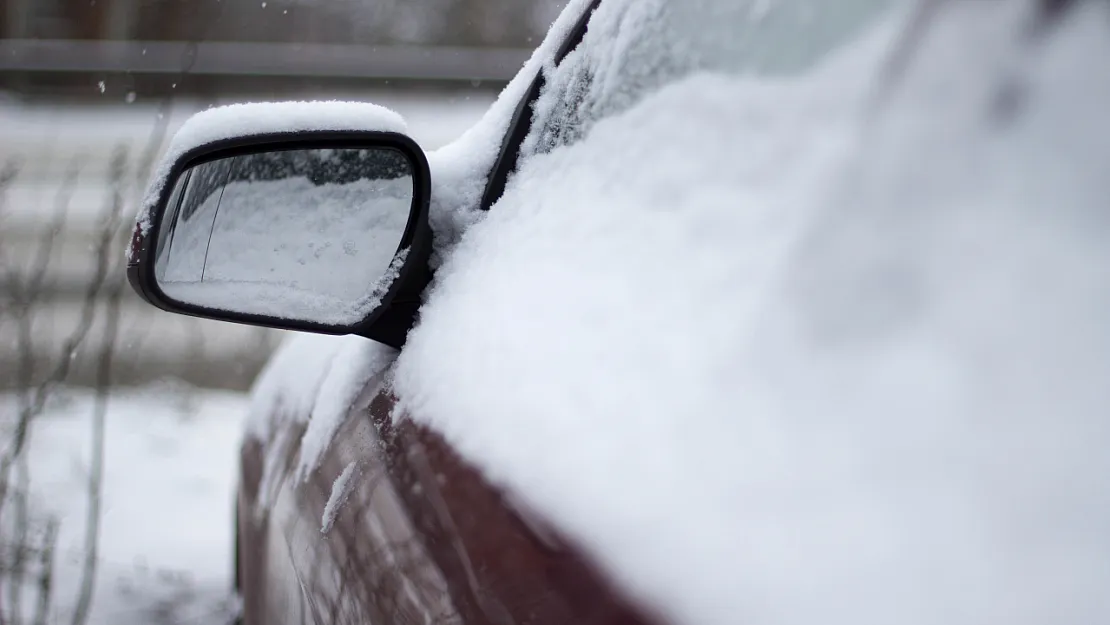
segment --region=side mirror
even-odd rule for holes
[[[276,328],[330,334],[356,334],[399,348],[413,324],[422,292],[430,280],[431,236],[428,221],[430,177],[426,156],[412,140],[400,133],[351,130],[271,132],[216,140],[185,151],[174,160],[148,200],[148,214],[137,223],[127,270],[129,282],[142,298],[161,309],[189,315]]]

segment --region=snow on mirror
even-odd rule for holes
[[[379,304],[382,294],[394,278],[404,255],[397,252],[408,222],[414,189],[412,165],[403,153],[391,148],[355,149],[350,148],[289,150],[244,154],[198,164],[186,170],[177,179],[156,239],[155,280],[165,296],[178,302],[228,312],[330,324],[353,324],[361,320]]]

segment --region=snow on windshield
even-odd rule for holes
[[[395,371],[395,389],[409,414],[440,432],[489,478],[548,517],[632,594],[680,624],[1083,624],[1109,621],[1110,457],[1110,235],[1106,198],[1110,196],[1110,76],[1095,59],[1110,59],[1106,6],[1088,2],[1046,40],[1031,45],[1024,35],[1031,2],[945,4],[931,17],[906,66],[879,99],[872,89],[900,23],[809,73],[788,80],[698,73],[597,124],[577,143],[531,157],[489,215],[468,230],[446,260]]]
[[[569,0],[564,9],[549,30],[544,40],[479,121],[455,141],[428,155],[432,184],[429,217],[436,244],[432,259],[433,267],[438,265],[440,259],[449,252],[463,232],[481,216],[479,208],[480,200],[518,103],[525,95],[533,80],[544,66],[551,64],[558,50],[579,18],[587,9],[592,0]]]
[[[624,111],[661,87],[697,71],[713,71],[772,78],[794,75],[808,70],[831,49],[856,37],[897,2],[893,0],[786,0],[781,2],[702,0],[604,1],[598,8],[581,43],[556,67],[544,65],[545,86],[533,108],[533,126],[522,147],[523,158],[580,140],[599,119]]]

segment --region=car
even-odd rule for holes
[[[180,129],[154,175],[129,248],[128,279],[143,299],[170,312],[303,332],[283,345],[255,386],[236,503],[235,578],[245,624],[455,623],[475,624],[990,623],[1106,623],[1107,494],[1110,356],[1106,162],[1110,162],[1110,74],[1097,69],[1110,50],[1106,3],[1033,0],[970,2],[855,0],[571,0],[534,54],[478,124],[452,144],[428,155],[408,137],[400,116],[370,104],[330,102],[234,105],[202,112]]]

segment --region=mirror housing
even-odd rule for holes
[[[262,133],[214,140],[184,151],[170,163],[166,175],[154,181],[147,203],[148,212],[139,219],[134,231],[128,256],[127,273],[130,284],[144,300],[165,311],[199,317],[273,328],[335,335],[355,334],[398,348],[402,346],[415,320],[423,291],[432,278],[428,264],[432,246],[428,215],[430,191],[430,172],[425,154],[413,140],[398,132],[356,130],[312,130]],[[246,305],[202,300],[186,301],[176,293],[167,294],[165,284],[160,283],[156,257],[161,251],[159,237],[176,228],[179,208],[184,201],[182,189],[190,184],[190,173],[202,166],[223,161],[297,151],[326,151],[366,152],[372,150],[399,152],[408,162],[412,185],[411,204],[396,249],[384,250],[392,259],[376,281],[354,287],[366,289],[367,310],[359,309],[357,316],[339,319],[323,314],[317,318],[302,313],[285,316],[276,313],[281,308],[280,297],[263,310]],[[301,206],[295,208],[310,216],[315,206]],[[211,246],[217,217],[213,217],[212,230],[206,245]],[[241,291],[238,302],[250,302],[250,295]],[[215,209],[218,216],[224,194],[221,190]],[[341,241],[324,241],[325,245],[343,245]],[[209,259],[206,247],[202,264],[207,266]],[[195,284],[207,281],[202,275]]]

